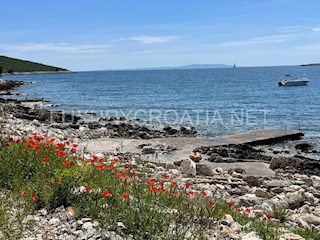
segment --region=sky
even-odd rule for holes
[[[65,68],[75,71],[142,68],[147,67],[180,66],[191,64],[224,64],[242,66],[264,66],[295,65],[320,62],[320,1],[316,0],[156,0],[59,0],[52,1],[33,0],[1,0],[0,9],[0,55],[19,58]]]

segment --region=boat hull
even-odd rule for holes
[[[278,83],[280,87],[281,86],[301,86],[308,85],[306,84],[310,81],[306,79],[302,79],[300,80],[293,80],[291,81],[285,80]]]

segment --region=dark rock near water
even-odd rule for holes
[[[206,154],[209,155],[208,161],[213,162],[244,162],[249,161],[247,162],[256,161],[262,161],[269,162],[271,159],[271,157],[263,155],[261,150],[258,150],[248,145],[242,144],[228,144],[230,145],[218,146],[207,146],[203,146],[199,148],[197,148],[193,151],[198,151],[202,154]]]
[[[299,143],[301,144],[297,144],[295,147],[296,150],[299,150],[303,152],[309,152],[307,151],[312,150],[313,146],[311,144],[305,143]]]
[[[282,169],[292,173],[298,173],[308,175],[319,175],[320,173],[320,161],[296,155],[297,156],[291,157],[273,157],[270,163],[270,168],[274,170],[278,169]]]

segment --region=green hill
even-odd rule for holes
[[[43,72],[54,72],[69,71],[66,69],[46,65],[29,61],[22,60],[8,57],[4,56],[0,56],[0,74],[3,73],[3,74],[22,73]]]

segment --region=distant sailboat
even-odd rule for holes
[[[236,64],[235,65],[234,63],[233,68],[236,68]]]

